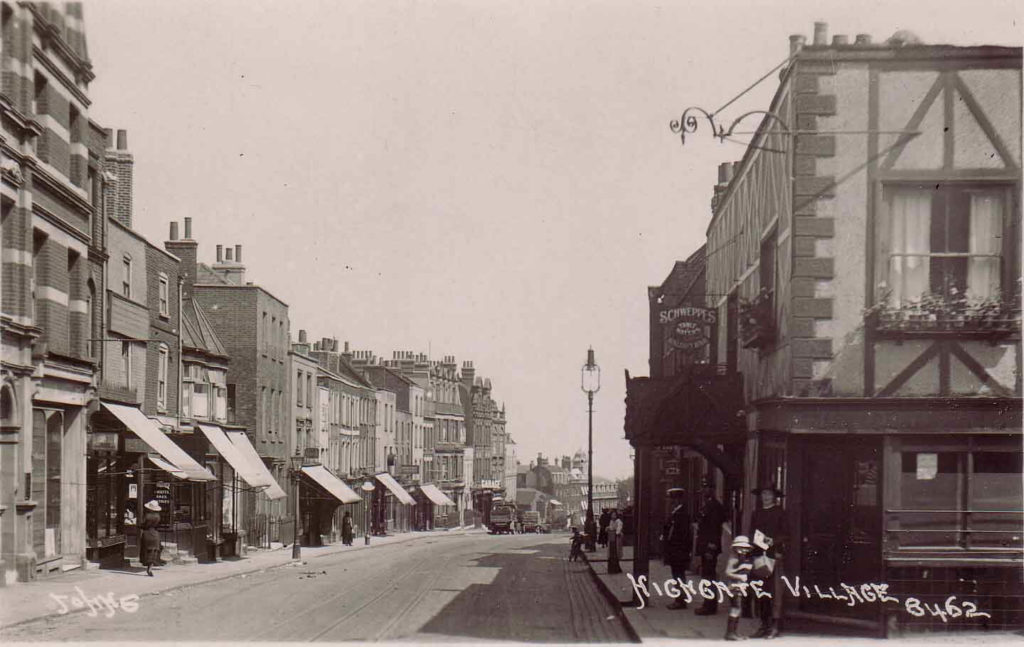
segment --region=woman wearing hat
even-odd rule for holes
[[[152,566],[158,563],[161,550],[161,540],[157,528],[160,522],[160,513],[162,509],[157,500],[152,500],[144,505],[146,512],[142,525],[139,543],[141,563],[146,566],[147,576],[153,577]]]
[[[752,637],[776,638],[779,634],[778,620],[781,609],[781,597],[776,611],[775,591],[782,565],[782,559],[788,527],[785,513],[779,504],[782,493],[776,486],[770,484],[751,491],[760,497],[761,507],[753,512],[750,529],[754,551],[754,559],[763,556],[776,560],[771,574],[761,578],[764,582],[763,590],[772,593],[771,597],[758,598],[756,602],[761,624]]]

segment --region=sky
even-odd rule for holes
[[[579,382],[588,347],[594,348],[603,379],[594,401],[594,475],[623,478],[633,469],[623,432],[625,373],[648,375],[648,286],[661,284],[671,267],[703,244],[718,163],[741,159],[744,146],[716,141],[703,129],[682,145],[668,124],[690,105],[715,110],[787,57],[790,33],[812,37],[814,21],[827,21],[830,35],[867,33],[880,43],[900,29],[910,29],[926,43],[1022,45],[1020,2],[996,0],[957,3],[932,1],[641,1],[488,2],[188,1],[91,0],[84,5],[88,47],[97,77],[90,86],[90,118],[106,127],[126,130],[134,162],[134,228],[155,243],[167,239],[169,222],[191,216],[201,261],[213,262],[216,244],[242,245],[247,278],[289,303],[292,338],[305,328],[312,340],[330,336],[388,359],[398,349],[473,361],[478,375],[491,378],[495,400],[504,403],[521,462],[587,447],[587,401]],[[728,121],[748,110],[766,109],[778,81],[771,77],[722,113]]]

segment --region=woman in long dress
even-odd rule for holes
[[[608,573],[621,573],[620,561],[623,541],[623,523],[618,514],[618,510],[611,510],[610,515],[609,524],[607,529],[608,549]]]
[[[353,542],[353,525],[350,512],[346,511],[343,516],[342,525],[342,536],[343,544],[347,546],[351,546]]]
[[[146,566],[146,572],[148,576],[153,577],[152,567],[158,563],[161,550],[161,538],[157,528],[160,522],[160,513],[162,509],[157,500],[152,500],[143,506],[146,511],[144,519],[140,527],[139,543],[141,563]]]

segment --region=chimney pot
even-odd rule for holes
[[[790,44],[790,57],[796,54],[802,49],[805,44],[806,40],[805,36],[797,34],[789,36]]]
[[[236,263],[241,263],[241,255],[242,247],[240,244],[236,244],[235,247],[235,259]]]
[[[114,143],[114,136],[112,128],[105,128],[103,129],[105,136],[105,146],[108,150]]]
[[[813,45],[818,46],[824,46],[828,44],[828,23],[824,22],[814,22],[814,32]]]
[[[872,42],[872,38],[870,34],[857,34],[855,42],[856,45],[870,45]]]
[[[345,341],[344,344],[344,351],[345,353],[349,353],[350,351],[350,346],[348,341]]]
[[[233,260],[233,251],[231,247],[230,246],[225,248],[225,262],[229,262]]]
[[[832,42],[833,46],[842,46],[849,45],[849,39],[848,35],[837,34],[833,36],[833,40]]]
[[[126,130],[122,129],[117,129],[117,150],[127,150],[127,134]]]
[[[170,222],[169,236],[169,240],[174,241],[178,240],[178,223],[175,221]]]
[[[184,219],[184,238],[188,240],[192,240],[192,218],[187,216]]]
[[[300,329],[298,335],[299,344],[300,343],[307,343],[307,335],[306,330],[302,329]]]
[[[216,261],[219,265],[223,260],[223,245],[219,244],[216,247]]]

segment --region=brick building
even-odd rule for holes
[[[3,2],[0,59],[2,65],[0,151],[0,224],[3,270],[0,318],[2,325],[2,368],[0,372],[0,536],[0,567],[4,582],[29,579],[81,565],[86,555],[85,511],[86,493],[87,408],[94,400],[94,366],[87,343],[101,309],[102,240],[98,236],[100,173],[103,144],[99,129],[88,122],[88,87],[94,76],[86,48],[80,3],[56,5]]]
[[[276,483],[288,481],[288,457],[295,452],[291,445],[292,425],[290,366],[289,360],[290,336],[287,304],[263,288],[245,280],[245,269],[241,257],[242,245],[225,248],[217,244],[216,262],[211,265],[198,262],[193,297],[199,303],[231,359],[226,380],[228,421],[246,429],[256,450]],[[267,546],[274,542],[291,540],[291,518],[287,517],[286,502],[281,499],[270,499],[266,493],[246,492],[242,510],[249,543]]]

